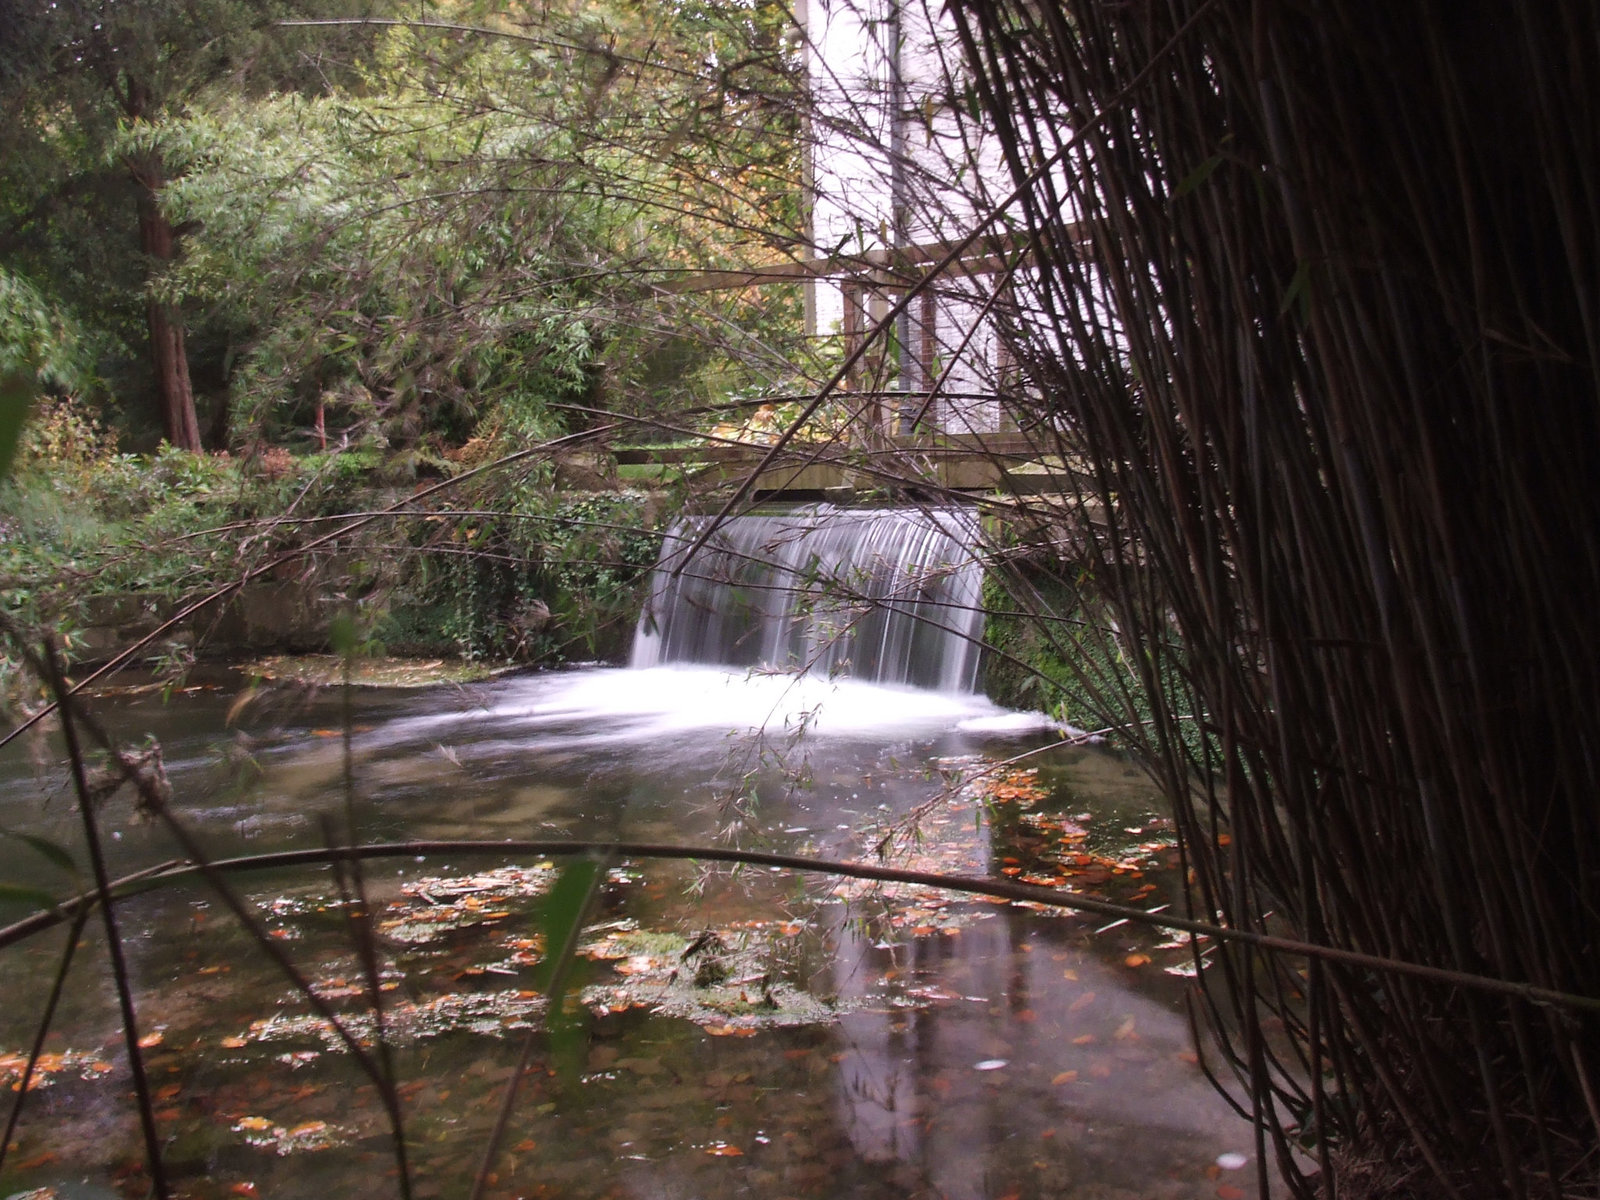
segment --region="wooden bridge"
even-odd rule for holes
[[[776,460],[757,475],[755,494],[773,496],[841,496],[888,487],[920,487],[936,492],[1035,494],[1075,490],[1082,478],[1058,456],[1042,455],[1029,437],[1016,433],[970,433],[877,438],[872,446],[794,442]],[[671,477],[675,467],[682,477],[710,485],[740,481],[757,469],[771,448],[767,444],[725,443],[691,447],[623,448],[611,452],[618,466],[658,466],[663,477]]]

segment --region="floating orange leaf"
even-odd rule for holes
[[[723,1143],[717,1143],[706,1148],[706,1153],[710,1155],[725,1157],[743,1156],[744,1152],[737,1147]]]
[[[1136,968],[1149,963],[1151,960],[1148,955],[1140,953],[1134,953],[1126,956],[1124,960],[1125,967]]]
[[[139,1038],[138,1045],[141,1048],[148,1049],[160,1045],[164,1039],[164,1033],[157,1031],[145,1035]]]
[[[1059,1073],[1051,1079],[1052,1085],[1060,1085],[1075,1081],[1079,1074],[1077,1070],[1067,1070]]]

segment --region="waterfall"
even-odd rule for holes
[[[845,674],[864,680],[962,692],[975,691],[983,620],[980,609],[982,569],[973,552],[979,535],[975,509],[843,508],[823,504],[739,516],[726,520],[686,566],[682,556],[710,520],[705,517],[683,518],[667,533],[634,641],[631,666],[646,667],[672,663],[706,663],[824,675]]]

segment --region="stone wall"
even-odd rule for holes
[[[153,640],[144,655],[153,658],[179,647],[193,650],[206,657],[231,658],[270,653],[303,653],[327,650],[330,622],[345,600],[317,581],[275,580],[249,584],[229,598],[218,601],[188,617]],[[97,664],[113,658],[152,633],[181,611],[183,606],[164,596],[118,593],[90,597],[84,601],[84,620],[72,636],[72,659],[81,664]]]

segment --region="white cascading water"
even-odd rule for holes
[[[973,551],[979,540],[976,513],[972,508],[841,508],[824,504],[729,518],[688,562],[684,555],[710,518],[684,518],[666,535],[631,653],[634,669],[690,662],[771,670],[969,693],[976,689],[983,618],[981,611],[982,568]]]

